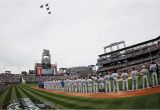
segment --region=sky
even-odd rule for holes
[[[160,34],[160,1],[156,0],[0,0],[0,73],[6,70],[10,70],[14,73],[18,73],[21,71],[27,71],[30,69],[34,69],[34,64],[37,62],[41,62],[41,60],[43,49],[49,49],[51,55],[52,63],[57,63],[58,68],[62,67],[66,67],[85,66],[97,63],[98,55],[104,53],[103,47],[112,43],[124,40],[128,46],[158,37]],[[45,3],[49,3],[50,8],[53,12],[50,16],[45,9],[41,9],[40,5]]]

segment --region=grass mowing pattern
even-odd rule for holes
[[[83,108],[91,109],[93,107],[88,106],[85,102],[83,105],[82,103],[80,107],[77,103],[79,103],[75,101],[77,100],[69,100],[66,98],[57,97],[53,97],[53,94],[49,95],[51,94],[46,94],[46,93],[39,91],[30,89],[31,93],[35,94],[41,97],[43,97],[50,101],[52,101],[58,103],[64,103],[62,104],[68,108],[73,107],[77,109],[82,107]],[[25,88],[26,89],[29,87]]]
[[[40,92],[43,98],[43,96],[42,94],[46,95],[45,99],[46,98],[51,101],[52,101],[56,104],[57,103],[54,99],[53,101],[54,98],[61,100],[67,101],[68,104],[69,104],[70,101],[73,102],[75,101],[77,103],[73,103],[78,105],[78,106],[69,106],[71,107],[69,108],[75,109],[79,106],[82,108],[84,107],[84,103],[85,103],[93,109],[95,108],[96,109],[100,108],[103,109],[107,108],[112,109],[110,108],[114,109],[137,108],[137,109],[140,108],[144,109],[146,108],[150,109],[148,108],[160,108],[160,105],[158,104],[160,101],[160,94],[156,94],[147,96],[136,97],[126,98],[119,99],[121,98],[111,99],[93,99],[86,98],[72,97],[60,95],[49,93],[43,92],[45,91],[34,90],[26,85],[19,85],[23,88],[27,89],[33,93],[40,95]],[[70,105],[67,105],[64,103],[60,103],[61,105],[69,107],[68,106]],[[66,100],[69,98],[70,100]],[[52,97],[49,97],[50,96]],[[59,102],[58,103],[59,105]]]
[[[46,99],[47,98],[41,97],[36,94],[31,93],[32,91],[30,91],[27,89],[21,87],[21,86],[19,86],[20,90],[29,97],[28,98],[32,99],[32,100],[41,99],[41,100],[48,100],[49,101],[48,99]],[[59,105],[59,108],[67,108],[61,105],[57,104]],[[30,94],[31,93],[31,94]],[[52,101],[53,102],[53,101]],[[59,102],[58,102],[59,103]]]
[[[0,99],[0,106],[1,108],[5,108],[7,104],[8,104],[10,100],[11,94],[13,87],[14,86],[10,87],[8,88],[10,89],[8,89],[1,94]]]
[[[2,89],[4,90],[0,90],[0,97],[1,95],[1,94],[7,89]]]

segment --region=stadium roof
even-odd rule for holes
[[[122,51],[128,49],[132,48],[145,44],[156,41],[160,39],[160,36],[157,36],[159,37],[146,41],[133,45],[127,47],[117,50],[109,52],[99,55],[98,54],[99,57],[111,54]]]

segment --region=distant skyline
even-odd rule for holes
[[[34,69],[35,62],[41,62],[41,57],[44,48],[50,50],[52,63],[57,63],[58,68],[63,67],[88,66],[86,65],[96,64],[98,57],[98,55],[104,53],[103,47],[112,43],[124,40],[128,46],[148,40],[155,38],[160,36],[160,1],[156,0],[0,0],[0,68],[0,72],[3,72],[5,70],[11,70],[13,74],[23,70],[27,71],[30,69]],[[40,5],[44,3],[49,3],[53,14],[48,15],[46,10],[41,9]]]

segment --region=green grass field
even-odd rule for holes
[[[49,93],[31,88],[31,86],[36,85],[34,84],[21,84],[17,85],[14,85],[3,91],[0,91],[0,106],[1,110],[2,108],[4,109],[9,102],[16,98],[26,97],[30,98],[33,102],[38,99],[53,102],[53,103],[57,108],[64,109],[160,109],[160,93],[146,96],[133,97],[127,98],[120,98],[104,99],[86,98],[78,97],[74,97],[61,95]],[[139,86],[141,86],[140,84]],[[121,83],[120,84],[121,86]]]

